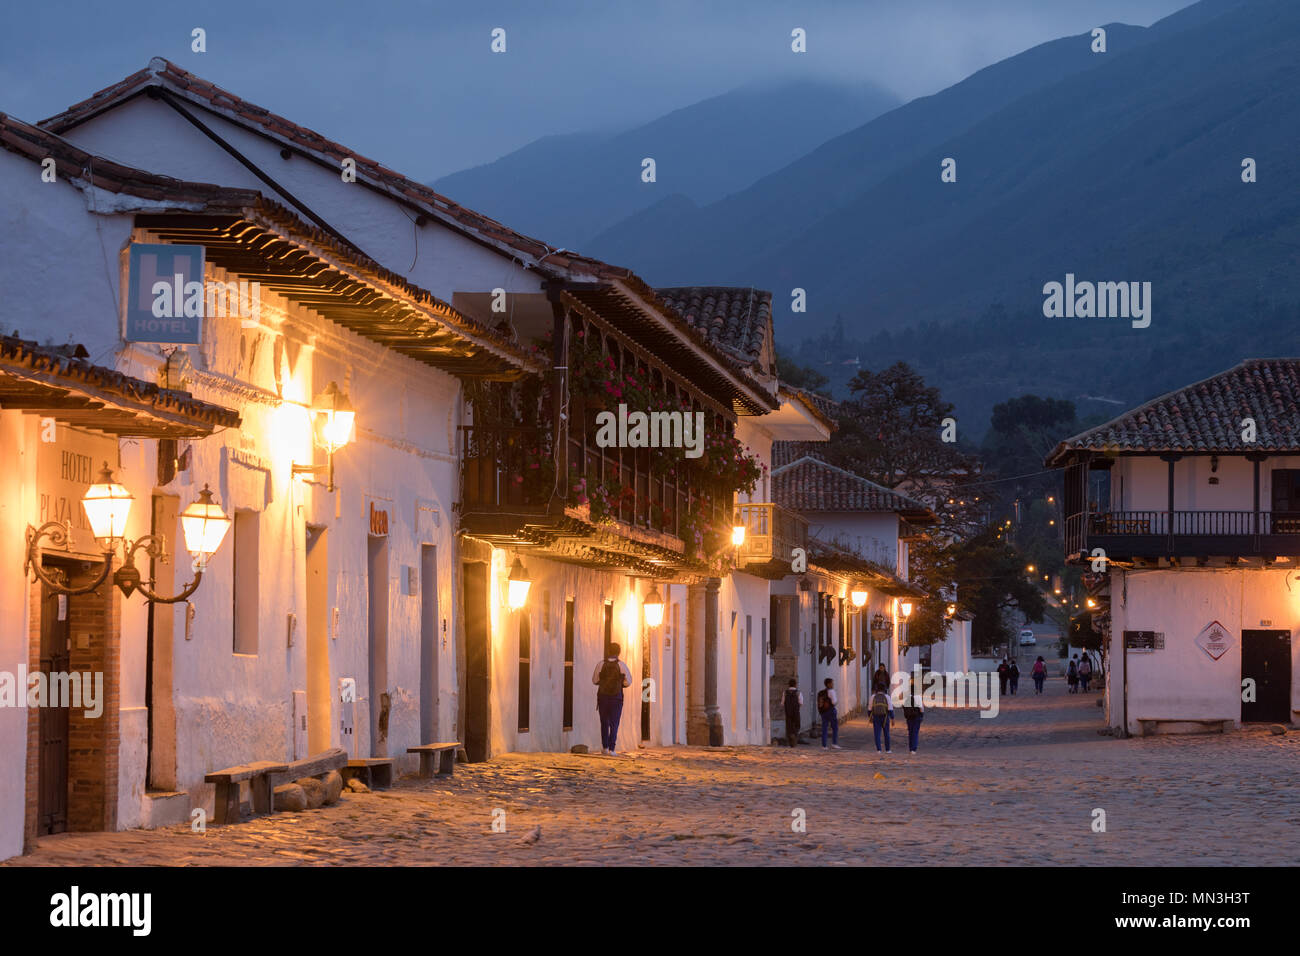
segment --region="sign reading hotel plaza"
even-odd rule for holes
[[[128,294],[126,308],[124,337],[127,341],[174,344],[198,344],[201,340],[201,319],[204,314],[205,249],[197,245],[149,244],[137,243],[130,245]]]

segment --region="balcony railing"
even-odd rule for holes
[[[1065,540],[1067,553],[1080,553],[1098,546],[1126,546],[1144,554],[1159,551],[1170,553],[1229,554],[1272,552],[1290,554],[1300,550],[1300,512],[1238,511],[1170,511],[1146,510],[1076,514],[1066,519]]]
[[[740,550],[740,557],[745,562],[762,562],[776,559],[790,560],[794,548],[807,548],[808,523],[807,518],[772,503],[746,503],[737,505],[735,523],[746,528],[744,543]]]
[[[647,449],[603,448],[584,442],[580,435],[570,435],[565,456],[551,454],[552,436],[550,429],[508,426],[462,426],[462,510],[469,515],[512,509],[545,511],[554,499],[573,507],[598,495],[607,503],[608,516],[629,525],[686,538],[692,508],[720,528],[729,528],[729,500],[675,476],[652,473]]]

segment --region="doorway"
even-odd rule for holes
[[[387,757],[387,741],[389,698],[387,690],[388,658],[388,606],[389,602],[388,571],[388,540],[386,536],[369,535],[368,540],[368,583],[369,697],[368,701],[370,740],[370,756],[375,757]]]
[[[38,835],[45,835],[64,832],[68,829],[68,817],[70,708],[66,706],[49,706],[57,701],[47,700],[39,710],[39,758]],[[40,628],[40,671],[47,676],[70,671],[71,643],[71,597],[54,593],[47,586],[42,585]],[[44,566],[49,570],[52,563],[47,559]]]
[[[438,733],[439,643],[438,639],[439,601],[437,573],[437,546],[425,544],[421,548],[421,572],[420,585],[421,605],[420,676],[420,710],[421,744],[441,741]]]
[[[1285,630],[1242,630],[1241,678],[1255,680],[1255,701],[1242,701],[1241,718],[1242,723],[1263,721],[1285,723],[1290,722],[1291,676],[1291,634]]]
[[[488,759],[489,745],[489,705],[490,679],[488,583],[488,565],[483,562],[463,562],[463,614],[465,638],[466,677],[465,698],[465,742],[467,758],[469,762],[480,762]]]
[[[330,678],[329,638],[328,533],[326,527],[309,525],[306,529],[306,653],[307,675],[308,751],[312,755],[327,750],[333,745],[331,734],[333,725],[332,708],[334,698]]]

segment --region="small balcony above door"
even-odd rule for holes
[[[735,524],[745,528],[745,536],[738,555],[740,564],[747,572],[766,577],[780,578],[791,572],[791,562],[795,548],[807,549],[808,537],[808,520],[803,516],[773,503],[744,503],[736,506]]]

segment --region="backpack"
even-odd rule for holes
[[[1091,662],[1085,659],[1080,662],[1080,664],[1078,672],[1080,676],[1090,676],[1092,671]]]
[[[624,685],[622,671],[617,661],[606,660],[601,669],[598,687],[598,694],[605,696],[617,696],[622,694]]]
[[[887,694],[882,691],[878,691],[872,696],[871,712],[872,716],[883,718],[888,715],[889,705],[889,699]]]
[[[827,690],[824,689],[818,692],[817,701],[817,707],[819,712],[825,712],[830,710],[832,706]]]
[[[799,691],[795,688],[786,688],[784,699],[784,711],[789,717],[798,714],[799,710]]]
[[[1035,675],[1045,674],[1045,666],[1043,662],[1039,661],[1034,664],[1032,672]]]
[[[1077,669],[1075,661],[1072,660],[1069,664],[1067,674],[1067,675],[1071,680],[1077,676]]]

